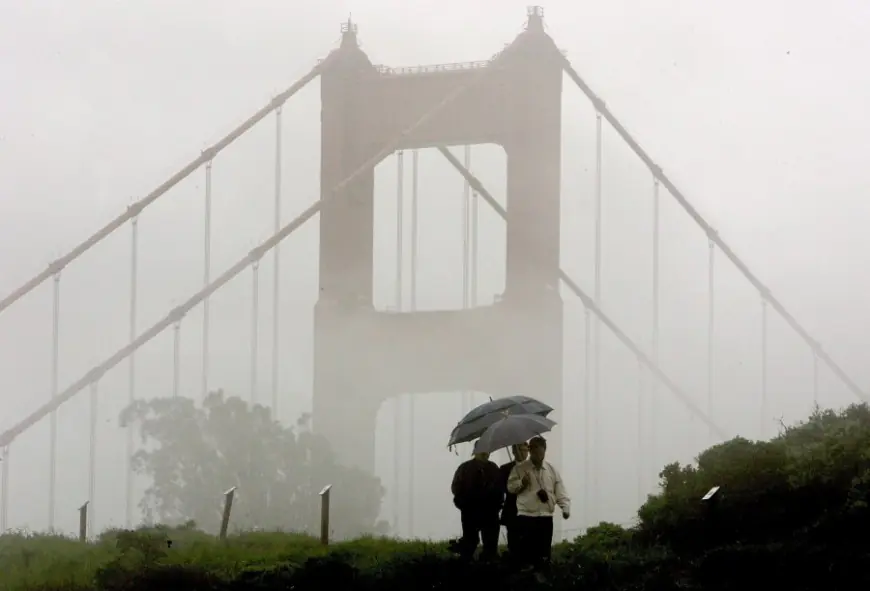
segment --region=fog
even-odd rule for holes
[[[870,8],[854,1],[831,0],[822,12],[808,2],[702,4],[684,1],[582,3],[552,0],[544,5],[547,30],[577,70],[732,248],[863,389],[870,381],[862,356],[870,343],[866,297],[868,185],[870,73],[860,65],[870,50]],[[120,3],[107,0],[0,0],[0,298],[8,294],[214,143],[338,46],[339,25],[351,14],[371,61],[395,66],[486,60],[523,30],[525,1],[327,1],[305,4],[257,0]],[[808,348],[772,309],[768,315],[768,409],[762,417],[761,298],[730,262],[717,252],[713,418],[732,436],[766,437],[810,412],[813,402],[813,357]],[[655,398],[657,446],[638,440],[638,396],[651,405],[651,378],[619,341],[603,328],[597,486],[600,493],[593,519],[629,522],[638,503],[637,474],[650,493],[662,464],[690,460],[712,441],[706,427],[660,385]],[[470,405],[487,400],[488,393],[435,392],[414,396],[417,419],[399,430],[398,489],[396,493],[394,415],[407,396],[384,402],[377,417],[376,472],[387,489],[382,512],[400,535],[441,538],[459,532],[459,517],[448,496],[451,473],[471,448],[445,449],[450,429]],[[652,336],[652,176],[611,128],[604,126],[602,308],[647,352]],[[707,238],[665,190],[661,193],[660,367],[704,408],[707,383]],[[127,342],[131,229],[126,225],[62,272],[58,382],[61,390]],[[140,215],[138,323],[141,332],[202,286],[204,172],[199,170]],[[270,116],[215,159],[213,171],[212,278],[272,234],[275,123]],[[420,151],[418,310],[462,308],[463,180],[436,150]],[[283,242],[281,258],[279,418],[289,423],[312,408],[313,307],[318,297],[318,222],[315,218]],[[563,103],[561,267],[589,293],[593,293],[595,137],[594,109],[566,77]],[[6,430],[50,398],[52,285],[49,281],[0,315],[0,430]],[[211,299],[210,386],[244,398],[250,396],[252,279],[249,269]],[[316,80],[283,108],[283,221],[289,221],[319,197],[320,95]],[[584,316],[580,301],[564,288],[564,404],[551,437],[564,440],[562,471],[575,503],[582,503]],[[124,436],[116,417],[127,401],[126,362],[100,380],[96,527],[124,524]],[[44,529],[48,521],[48,423],[45,419],[13,443],[10,467],[9,527]],[[88,490],[88,401],[84,392],[58,410],[58,530],[73,531]],[[375,307],[395,307],[397,163],[394,154],[375,169]],[[505,288],[505,223],[481,201],[477,303],[488,304]],[[173,335],[170,329],[138,351],[137,392],[142,397],[170,396],[173,388]],[[259,270],[257,394],[261,403],[271,400],[273,259],[266,255]],[[202,311],[197,307],[181,327],[180,393],[192,397],[201,395]],[[505,204],[505,157],[502,148],[486,145],[472,148],[472,169],[499,202]],[[838,407],[856,400],[828,369],[819,366],[819,404]],[[413,529],[408,516],[408,464],[415,463]],[[563,526],[568,535],[587,525],[574,517]],[[406,262],[404,296],[408,297],[410,271]],[[416,457],[406,454],[412,430]]]

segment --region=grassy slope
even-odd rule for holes
[[[533,590],[537,588],[564,589],[740,591],[753,588],[803,590],[870,589],[870,421],[870,406],[857,405],[839,412],[821,411],[767,443],[736,439],[702,452],[696,465],[664,467],[661,490],[638,510],[639,525],[629,530],[604,524],[573,541],[556,547],[551,583],[543,586],[509,572],[509,565],[464,567],[448,554],[443,544],[365,538],[324,548],[310,537],[278,533],[244,533],[223,541],[189,529],[105,533],[97,543],[85,544],[59,537],[7,535],[0,537],[0,591],[138,591],[166,589],[238,591],[292,589],[390,590],[484,588]],[[712,515],[698,500],[712,485],[722,485],[723,497]]]

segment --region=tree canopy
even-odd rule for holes
[[[870,525],[870,409],[867,404],[854,404],[840,411],[817,409],[806,421],[783,428],[782,432],[770,441],[751,441],[739,437],[707,449],[699,455],[694,465],[669,464],[661,473],[661,491],[648,498],[638,512],[638,532],[651,541],[665,543],[686,553],[698,552],[723,543],[766,544],[786,538],[796,540],[798,535],[825,539],[834,530],[840,539],[847,539]],[[721,486],[721,500],[712,507],[698,500],[714,486]]]
[[[189,398],[179,397],[135,401],[121,413],[121,423],[136,426],[142,445],[133,458],[133,469],[151,481],[140,504],[146,521],[174,525],[192,521],[207,531],[216,531],[219,527],[225,491],[235,486],[237,490],[232,513],[231,528],[319,532],[320,508],[319,491],[331,483],[331,535],[338,539],[374,532],[382,527],[376,523],[384,492],[378,479],[372,475],[337,463],[328,441],[310,430],[308,416],[303,416],[295,427],[287,427],[272,419],[269,408],[257,405],[251,406],[237,397],[229,397],[218,391],[208,395],[200,406]]]

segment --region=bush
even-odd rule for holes
[[[870,408],[857,404],[839,412],[817,410],[805,422],[785,429],[770,442],[754,442],[739,438],[708,449],[699,456],[695,465],[670,464],[662,470],[660,492],[650,496],[638,512],[638,524],[630,529],[603,522],[572,541],[555,547],[552,574],[544,583],[506,563],[462,565],[441,543],[404,542],[383,538],[362,538],[324,548],[307,536],[276,533],[243,533],[222,541],[189,527],[107,532],[91,545],[55,536],[13,534],[0,537],[0,589],[7,591],[134,591],[155,589],[216,590],[339,589],[348,591],[430,589],[498,588],[502,589],[677,590],[729,591],[750,588],[804,590],[856,589],[870,587],[870,571],[865,567],[870,549],[865,533],[870,522]],[[721,486],[721,499],[709,508],[699,499],[713,486]]]
[[[694,466],[668,465],[661,473],[661,492],[649,498],[639,510],[639,531],[647,543],[665,544],[683,553],[699,553],[714,547],[731,543],[750,544],[770,544],[801,536],[828,540],[845,539],[867,527],[870,486],[870,408],[863,404],[850,406],[841,412],[816,410],[807,421],[784,429],[779,436],[768,442],[752,442],[740,438],[712,447],[701,454]],[[697,501],[713,486],[721,486],[721,499],[711,507]]]

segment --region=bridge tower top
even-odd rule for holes
[[[357,37],[358,29],[356,24],[352,22],[352,18],[350,15],[347,21],[341,24],[341,41],[340,48],[356,47],[359,46]]]
[[[544,13],[543,7],[539,6],[531,6],[527,8],[527,18],[526,29],[530,31],[540,32],[544,31],[543,19]]]

